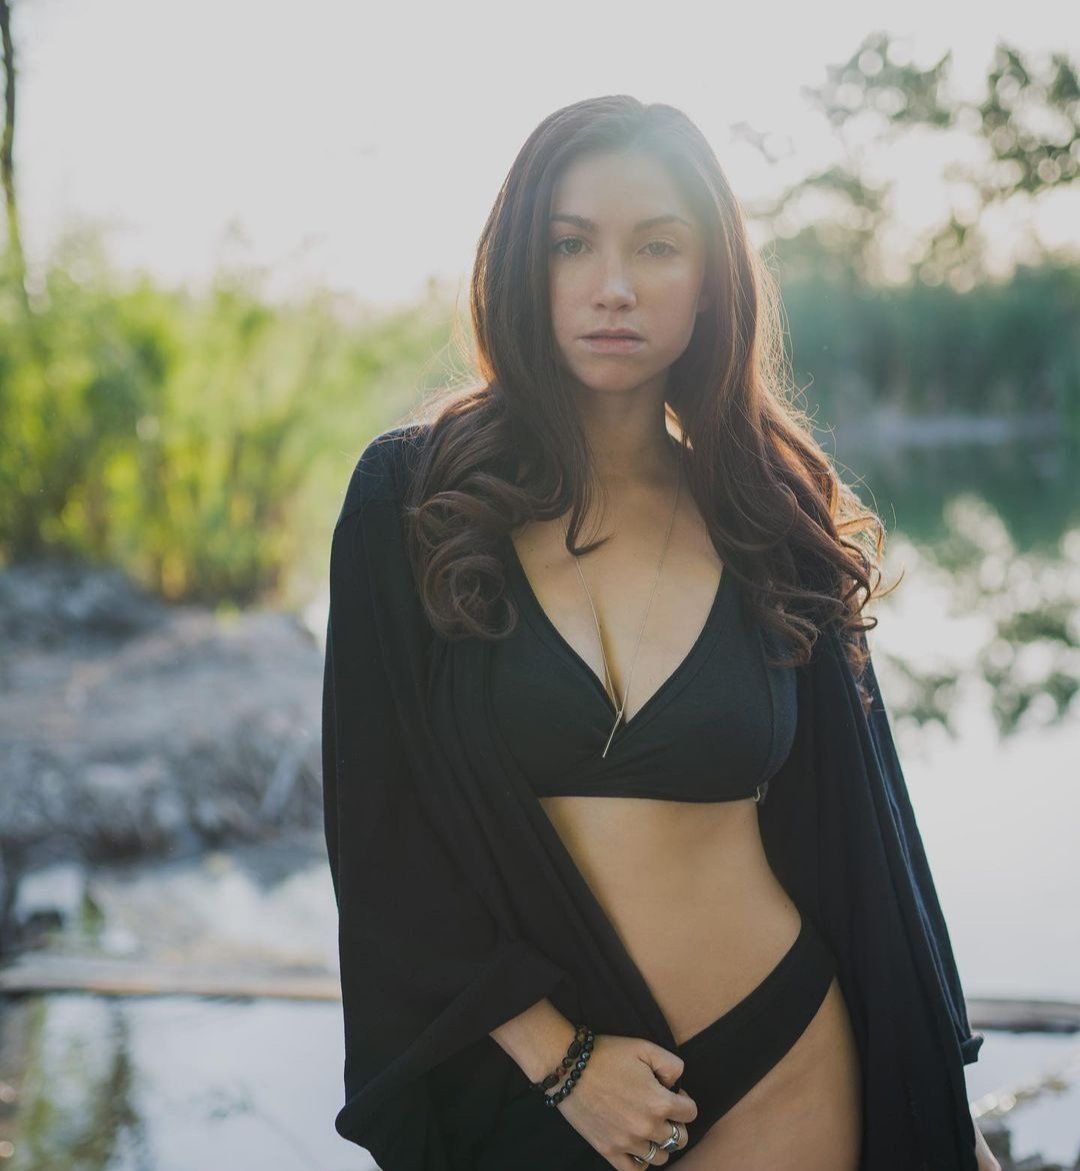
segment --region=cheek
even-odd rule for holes
[[[701,276],[695,272],[685,270],[658,275],[648,286],[648,299],[668,321],[680,319],[688,314],[694,314],[701,289]]]
[[[676,297],[683,301],[693,301],[697,296],[703,280],[704,273],[699,264],[688,262],[684,264],[673,265],[657,273],[652,283],[663,291],[666,296]]]
[[[549,284],[550,296],[549,302],[552,324],[556,337],[561,337],[564,327],[568,328],[575,318],[577,306],[580,298],[572,282],[564,276],[558,276],[552,273]]]

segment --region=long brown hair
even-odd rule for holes
[[[684,353],[670,368],[665,410],[670,431],[683,445],[692,492],[725,568],[742,583],[760,621],[776,629],[792,650],[784,665],[805,664],[822,626],[835,621],[858,679],[867,656],[864,633],[878,621],[861,613],[879,579],[885,527],[840,478],[813,434],[808,415],[793,403],[782,331],[782,305],[774,279],[749,240],[742,210],[707,139],[684,113],[669,105],[614,95],[580,101],[551,113],[527,138],[502,185],[479,240],[470,290],[477,384],[431,396],[414,414],[421,436],[405,509],[411,558],[426,615],[442,637],[505,637],[519,617],[506,586],[501,544],[524,520],[569,517],[568,552],[582,554],[602,544],[576,545],[592,492],[586,439],[573,396],[559,372],[549,306],[548,217],[552,190],[565,166],[587,151],[624,149],[647,152],[665,166],[698,219],[706,244],[705,289],[713,293]]]

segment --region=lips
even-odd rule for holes
[[[582,339],[586,348],[594,354],[611,356],[636,354],[644,348],[645,342],[641,336],[632,334],[615,335],[587,336]]]
[[[593,332],[584,336],[588,338],[624,338],[636,340],[642,340],[642,335],[633,330],[627,329],[617,329],[615,330],[602,330]]]

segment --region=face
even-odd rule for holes
[[[565,170],[553,190],[549,231],[549,270],[552,322],[561,363],[582,390],[597,392],[655,391],[662,400],[668,369],[688,346],[699,313],[708,307],[702,290],[705,271],[704,247],[699,228],[663,164],[641,152],[620,151],[583,155]],[[620,328],[635,330],[641,339],[618,342],[587,338],[592,332]]]

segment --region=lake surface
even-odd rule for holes
[[[885,582],[906,569],[906,581],[874,610],[880,622],[869,638],[913,803],[969,998],[1019,995],[1080,1001],[1080,868],[1076,860],[1080,805],[1080,735],[1075,688],[1080,672],[1080,501],[1076,473],[1054,449],[984,449],[842,456],[874,485],[873,502],[890,527]],[[4,1020],[8,1063],[17,1039],[21,1135],[8,1165],[19,1171],[219,1171],[258,1167],[262,1171],[355,1171],[373,1164],[332,1130],[342,1097],[340,1004],[179,996],[130,998],[57,993],[9,1003]],[[288,841],[127,868],[98,868],[89,879],[101,918],[91,936],[59,939],[54,946],[120,957],[185,960],[223,959],[258,970],[334,970],[337,948],[333,899],[319,832]],[[1009,1112],[1014,1155],[1041,1153],[1068,1165],[1080,1151],[1080,1037],[988,1032],[979,1062],[966,1072],[972,1102],[1061,1070],[1070,1070],[1060,1093],[1047,1090]],[[316,599],[306,617],[318,638],[325,629],[325,599]]]
[[[237,1171],[361,1171],[376,1166],[366,1153],[336,1136],[331,1122],[340,1096],[340,1015],[337,1006],[272,1002],[242,1004],[181,998],[111,999],[73,994],[51,996],[25,1006],[36,1019],[34,1049],[38,1072],[31,1086],[31,1127],[10,1164],[14,1171],[192,1171]],[[967,1071],[970,1100],[1006,1084],[1078,1064],[1080,1039],[989,1033],[978,1063]],[[1069,1166],[1080,1148],[1080,1081],[1074,1080],[1065,1092],[1051,1092],[1009,1113],[1014,1156],[1038,1154]]]

